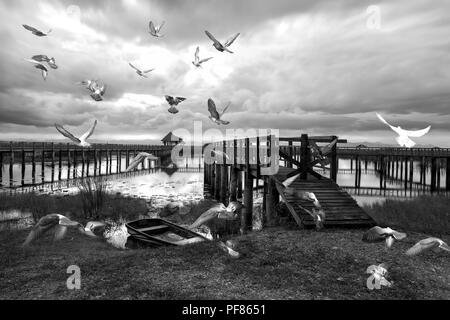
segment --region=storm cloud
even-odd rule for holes
[[[450,37],[450,3],[446,1],[405,0],[389,1],[325,1],[267,0],[231,1],[208,0],[150,1],[133,0],[111,1],[70,0],[66,1],[2,1],[0,5],[0,37],[2,44],[0,51],[0,140],[19,139],[49,140],[62,138],[52,125],[57,121],[75,132],[83,132],[95,118],[100,122],[93,138],[100,141],[135,140],[149,141],[158,140],[168,132],[182,128],[193,131],[193,121],[201,121],[204,129],[219,128],[208,119],[206,99],[213,98],[221,110],[230,100],[231,105],[225,117],[232,122],[227,128],[276,128],[284,135],[315,134],[333,134],[350,140],[395,143],[393,133],[375,117],[375,112],[379,112],[391,123],[409,129],[418,129],[433,126],[429,134],[416,140],[421,144],[450,146]],[[39,72],[23,59],[37,54],[45,54],[56,59],[59,69],[50,71],[45,82]],[[94,102],[84,88],[75,84],[84,79],[100,79],[108,85],[104,101]],[[242,33],[231,47],[235,54],[221,53],[214,49],[203,31],[207,29],[221,41],[238,32]],[[179,107],[180,111],[176,116],[167,112],[166,94],[188,97]],[[380,10],[380,29],[370,29],[366,24],[371,15],[365,11],[371,5],[377,5]],[[163,38],[152,38],[148,32],[149,19],[158,24],[164,21]],[[197,45],[202,57],[213,56],[202,68],[196,69],[191,63]],[[53,30],[48,37],[36,37],[23,28],[21,24],[29,24],[44,31]],[[138,77],[128,64],[129,60],[141,69],[156,68],[147,79]]]

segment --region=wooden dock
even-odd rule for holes
[[[326,217],[324,226],[346,225],[357,225],[366,226],[373,225],[374,221],[367,214],[347,192],[329,178],[323,177],[320,179],[308,174],[306,179],[297,178],[290,186],[295,188],[298,191],[313,192],[320,203],[325,213]],[[303,225],[308,226],[314,226],[315,224],[312,217],[302,209],[302,207],[308,210],[312,210],[314,206],[311,202],[287,195],[286,198],[290,204],[294,209],[301,220]],[[280,167],[278,174],[274,177],[281,182],[286,179],[288,175],[294,171],[292,168]]]
[[[298,190],[312,192],[316,195],[326,215],[324,226],[345,225],[372,226],[374,222],[347,192],[341,188],[335,183],[337,174],[337,161],[336,144],[331,148],[329,177],[323,176],[313,170],[316,160],[312,159],[309,143],[328,143],[332,141],[347,142],[343,140],[339,140],[334,136],[327,136],[309,137],[305,134],[300,137],[273,139],[272,135],[228,141],[217,142],[210,145],[213,154],[222,155],[214,157],[204,164],[204,181],[205,195],[216,199],[226,205],[231,201],[235,201],[242,198],[244,207],[241,217],[241,233],[252,229],[254,188],[263,182],[263,225],[269,225],[273,222],[280,199],[286,200],[289,210],[299,227],[305,227],[314,225],[313,218],[301,208],[311,209],[313,204],[302,200],[280,194],[275,180],[281,182],[292,175],[299,174],[297,178],[291,186]],[[277,170],[271,174],[261,175],[262,169],[269,166],[267,159],[271,159],[270,163],[277,163]],[[287,146],[279,146],[279,142],[287,142]],[[280,160],[285,162],[285,166],[279,167]],[[210,157],[205,153],[205,160]]]

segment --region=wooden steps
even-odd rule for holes
[[[308,175],[307,180],[300,180],[299,176],[290,186],[300,191],[313,192],[316,196],[322,207],[326,216],[324,226],[341,225],[353,225],[370,226],[376,224],[373,220],[357,203],[346,191],[339,187],[336,183],[329,179],[324,177],[320,180],[312,176]],[[306,200],[302,200],[292,196],[286,195],[286,199],[295,210],[305,226],[314,226],[315,224],[312,217],[299,208],[297,204],[311,211],[314,207],[312,203]],[[275,178],[280,181],[284,181],[287,175],[295,169],[280,167],[278,172]]]

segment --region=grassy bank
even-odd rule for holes
[[[363,230],[326,230],[322,232],[311,230],[289,230],[278,227],[236,237],[241,258],[236,260],[231,259],[210,242],[196,244],[184,247],[167,247],[151,249],[121,250],[115,249],[103,241],[89,238],[71,230],[67,237],[59,243],[52,243],[48,236],[24,251],[19,247],[28,232],[24,231],[0,233],[0,276],[3,280],[0,299],[450,299],[450,268],[447,255],[430,252],[418,257],[407,257],[403,253],[414,242],[422,238],[421,234],[409,234],[408,241],[396,243],[391,251],[386,253],[382,244],[367,244],[360,241]],[[367,266],[382,262],[388,263],[393,287],[371,291],[366,288]],[[78,265],[81,270],[81,290],[68,290],[66,286],[67,267],[71,265]]]
[[[433,234],[437,235],[442,234],[450,234],[450,197],[440,196],[422,196],[409,200],[400,200],[388,199],[382,203],[377,203],[370,205],[364,207],[365,211],[380,225],[384,225],[394,227],[398,227],[403,229]]]
[[[32,193],[11,195],[4,193],[0,195],[0,211],[17,210],[24,212],[30,212],[36,221],[43,216],[50,213],[58,213],[66,215],[75,220],[82,222],[88,220],[85,214],[86,208],[86,198],[81,194],[62,196],[40,195]],[[117,220],[121,217],[127,220],[135,219],[147,213],[147,209],[145,200],[141,199],[125,197],[110,193],[105,193],[102,200],[103,202],[98,214],[103,219],[108,219]]]

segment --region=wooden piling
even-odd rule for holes
[[[55,168],[55,153],[54,144],[52,141],[51,146],[51,180],[52,184],[54,182]]]
[[[68,142],[66,146],[67,154],[67,180],[71,179],[70,178],[71,167],[71,163],[70,146]]]
[[[86,177],[89,177],[89,173],[90,161],[90,153],[88,149],[86,152]]]
[[[446,160],[446,191],[450,191],[450,157],[447,157]]]
[[[85,174],[85,164],[86,160],[85,149],[83,148],[81,152],[82,160],[82,166],[81,173],[81,177],[84,178]]]
[[[9,171],[10,187],[13,187],[14,183],[13,171],[14,159],[14,155],[13,144],[14,143],[10,142],[10,158]]]
[[[60,145],[58,152],[59,150],[58,155],[58,181],[61,181],[62,179],[62,149]]]
[[[414,164],[414,159],[412,156],[410,159],[409,177],[409,186],[410,192],[412,192],[413,180]]]
[[[232,167],[230,175],[231,175],[230,180],[230,202],[235,201],[237,201],[237,190],[238,176],[239,172],[237,168]]]
[[[74,147],[73,154],[73,177],[74,179],[77,178],[78,174],[77,176],[77,151]]]
[[[22,141],[21,158],[21,182],[22,188],[25,184],[25,172],[26,168],[25,155],[25,151],[24,144]]]
[[[244,198],[244,205],[241,223],[241,232],[242,234],[252,229],[253,221],[253,179],[251,175],[251,169],[249,160],[250,156],[250,139],[246,137],[245,152],[245,175]]]
[[[436,175],[437,163],[437,159],[436,157],[432,157],[431,160],[431,180],[430,189],[431,193],[435,192],[436,190]]]
[[[301,134],[301,139],[300,137],[301,143],[300,149],[301,165],[301,170],[300,179],[306,180],[307,178],[307,173],[308,167],[310,163],[310,157],[308,145],[308,135],[306,134]]]
[[[98,160],[97,153],[97,149],[95,149],[93,150],[94,156],[94,167],[93,172],[94,170],[94,177],[96,177],[98,172],[97,173]]]
[[[0,188],[3,184],[3,152],[0,151]]]

